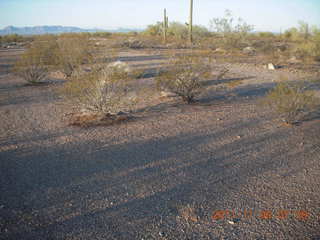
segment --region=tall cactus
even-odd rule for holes
[[[164,9],[164,14],[163,29],[163,40],[166,45],[167,40],[167,36],[168,22],[168,18],[166,13],[166,9]]]
[[[190,0],[190,11],[189,26],[189,41],[191,45],[193,42],[193,33],[192,35],[193,31],[193,0]]]

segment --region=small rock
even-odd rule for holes
[[[239,139],[241,139],[241,136],[239,135],[236,137]]]
[[[108,67],[112,69],[112,68],[118,70],[122,71],[127,72],[127,73],[131,71],[131,70],[128,64],[124,62],[120,61],[115,61],[117,62],[113,62],[108,65]]]
[[[219,53],[226,53],[226,50],[221,48],[218,48],[214,50],[216,51],[214,52]]]
[[[233,221],[228,221],[229,224],[234,225],[236,223]]]
[[[217,118],[217,121],[221,121],[223,119]]]
[[[175,97],[178,96],[174,93],[166,91],[161,91],[160,95],[162,96],[160,97]]]
[[[247,47],[243,49],[243,53],[248,54],[254,54],[255,53],[255,49],[252,47]]]
[[[267,68],[269,70],[275,70],[276,68],[274,64],[272,63],[268,63]]]

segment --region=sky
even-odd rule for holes
[[[57,25],[82,27],[83,28],[91,28],[112,29],[120,27],[143,28],[148,25],[162,20],[163,10],[166,7],[170,21],[174,21],[187,22],[189,13],[189,0],[0,0],[0,29],[10,25],[19,27],[28,26]],[[302,20],[311,24],[320,26],[320,0],[268,0],[264,1],[260,0],[194,0],[194,23],[208,27],[210,19],[223,16],[226,9],[231,10],[236,17],[240,17],[250,24],[254,25],[256,31],[270,31],[277,32],[297,25],[298,21]]]

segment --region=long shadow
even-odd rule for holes
[[[108,198],[118,195],[126,196],[122,185],[127,184],[139,188],[144,186],[157,187],[151,194],[137,198],[133,197],[125,201],[116,202],[114,206],[103,207],[93,210],[89,210],[84,207],[83,212],[79,214],[76,208],[74,217],[51,222],[43,227],[36,227],[31,231],[18,231],[7,236],[18,237],[24,236],[24,239],[32,239],[51,235],[55,237],[56,232],[60,232],[77,234],[83,231],[99,234],[107,234],[118,239],[126,239],[136,237],[134,228],[142,230],[138,226],[159,217],[169,219],[177,215],[177,206],[190,203],[205,201],[211,203],[206,206],[208,211],[214,207],[222,206],[229,193],[245,184],[248,178],[258,176],[267,171],[284,167],[289,159],[284,157],[285,153],[278,143],[284,137],[280,132],[260,136],[255,139],[244,139],[204,151],[199,151],[199,146],[219,139],[229,133],[223,131],[212,134],[204,135],[182,135],[164,139],[98,149],[93,154],[90,150],[81,160],[79,155],[83,155],[87,150],[82,143],[77,149],[83,150],[77,157],[74,152],[67,155],[61,154],[61,161],[51,156],[44,159],[45,155],[32,153],[29,157],[24,158],[18,154],[15,165],[22,161],[37,168],[29,172],[30,176],[22,178],[15,176],[16,181],[25,181],[29,183],[19,187],[24,191],[16,193],[15,197],[43,188],[58,187],[70,192],[70,196],[60,198],[54,202],[43,199],[36,199],[36,206],[24,206],[38,209],[45,206],[49,207],[70,199],[73,194],[78,195],[77,202],[93,194],[105,192],[97,195],[99,199]],[[164,160],[166,164],[135,171],[121,177],[114,178],[112,174],[132,169],[161,161]],[[274,141],[273,146],[280,146],[271,152],[262,151],[258,157],[252,158],[249,153],[265,148],[264,147],[271,137]],[[232,132],[251,126],[254,123],[249,122],[233,126]],[[98,172],[103,173],[104,178],[92,179]],[[79,186],[76,181],[79,177],[83,180]],[[20,166],[24,171],[28,171],[27,166]],[[66,150],[58,148],[53,151],[61,151]],[[167,186],[163,189],[162,181]],[[170,163],[171,158],[177,159]],[[50,217],[42,216],[43,220]],[[11,188],[18,187],[11,184]],[[10,206],[11,202],[4,202]],[[173,169],[169,171],[171,164]]]
[[[224,101],[228,103],[238,102],[242,101],[246,101],[249,99],[255,98],[259,98],[265,96],[275,85],[275,83],[265,83],[265,84],[241,86],[233,89],[221,91],[214,91],[211,95],[210,93],[200,99],[199,100],[200,103],[205,104],[209,104],[213,103],[217,101]],[[232,96],[231,100],[230,96]]]
[[[163,55],[146,55],[144,56],[128,56],[118,57],[117,60],[122,61],[130,62],[133,61],[146,61],[157,60],[161,60],[165,59],[165,56]]]
[[[29,95],[25,96],[13,96],[15,97],[9,96],[4,99],[1,99],[0,106],[0,107],[12,105],[25,105],[37,103],[44,103],[42,104],[51,103],[56,101],[60,98],[57,96],[51,96],[46,92],[38,92],[36,95],[30,96]]]
[[[64,83],[66,80],[54,79],[49,79],[49,80],[41,82],[41,84],[35,85],[31,85],[26,83],[16,84],[4,86],[0,86],[0,93],[2,97],[0,104],[0,106],[17,105],[23,105],[37,103],[48,103],[53,102],[59,99],[59,95],[52,93],[52,91],[48,92],[48,88],[58,86]],[[27,94],[23,92],[19,95],[13,92],[18,90],[20,91],[24,89],[28,89]],[[28,91],[32,91],[32,95],[30,92]]]
[[[29,191],[54,187],[63,187],[68,185],[75,179],[87,177],[100,172],[111,174],[138,168],[147,164],[151,164],[163,159],[167,159],[175,156],[184,155],[184,150],[178,150],[177,146],[187,150],[190,146],[195,148],[202,143],[208,141],[213,138],[221,136],[223,131],[208,135],[183,135],[165,139],[146,142],[133,142],[121,145],[114,145],[110,142],[105,143],[110,146],[100,148],[93,143],[81,143],[50,147],[40,148],[29,148],[3,152],[1,154],[1,183],[2,188],[7,190],[18,198],[19,193],[23,195]],[[59,137],[62,133],[44,135],[31,139],[26,139],[26,141],[37,140],[44,140],[53,137]],[[248,126],[253,123],[249,122],[228,129],[240,129]],[[0,196],[5,199],[11,194],[5,194]]]
[[[239,87],[233,89],[225,90],[210,91],[197,99],[195,103],[191,104],[190,106],[207,106],[223,104],[223,105],[227,104],[229,105],[235,103],[247,102],[248,103],[252,102],[253,99],[260,98],[266,95],[275,85],[274,83],[265,83],[267,84],[255,85],[250,85]],[[151,106],[138,109],[135,113],[150,112],[159,112],[164,111],[168,112],[170,109],[189,106],[184,103],[182,101],[178,96],[175,102],[164,102]]]
[[[202,84],[206,87],[214,86],[216,85],[230,83],[232,82],[246,80],[256,78],[254,77],[244,77],[242,78],[228,78],[220,79],[210,80],[204,81],[204,84]]]
[[[5,75],[11,72],[11,68],[12,69],[14,65],[12,64],[0,64],[0,76],[3,75]]]

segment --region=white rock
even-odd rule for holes
[[[274,64],[272,63],[268,63],[267,68],[269,70],[275,70],[276,68]]]
[[[124,62],[120,61],[115,61],[117,62],[113,62],[108,65],[108,67],[113,68],[120,70],[122,70],[126,72],[130,72],[131,69],[130,68],[128,64]]]
[[[252,47],[247,47],[243,49],[243,52],[247,54],[251,54],[255,53],[255,49]]]
[[[219,53],[226,53],[226,50],[221,48],[218,48],[214,50],[216,51],[214,52]]]
[[[162,96],[160,97],[175,97],[178,96],[174,93],[166,91],[161,91],[160,95]]]

